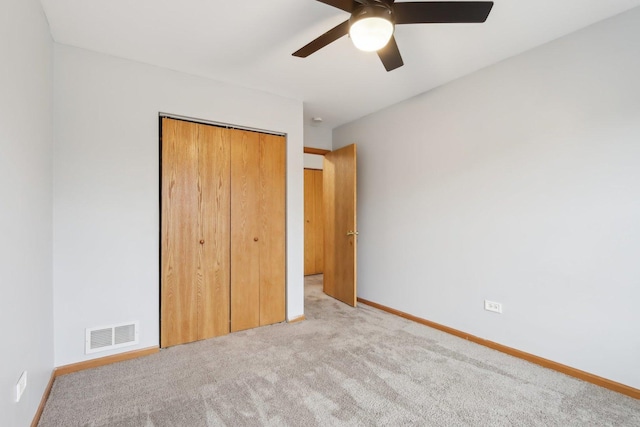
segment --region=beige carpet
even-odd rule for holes
[[[56,381],[39,426],[299,426],[330,425],[362,426],[383,425],[468,426],[640,426],[640,401],[577,380],[363,305],[354,310],[326,296],[321,292],[321,275],[306,279],[306,321],[295,324],[281,324],[232,334],[224,337],[171,348],[152,356],[59,377]]]

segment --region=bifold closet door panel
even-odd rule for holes
[[[286,198],[285,189],[286,185],[285,176],[285,150],[286,142],[284,137],[280,136],[261,134],[260,139],[260,232],[259,236],[260,254],[260,326],[281,322],[285,320],[285,215]]]
[[[222,128],[171,119],[162,119],[161,252],[161,347],[167,347],[279,322],[285,319],[285,138],[253,132]]]
[[[231,331],[233,332],[256,327],[260,325],[260,227],[259,221],[260,213],[260,134],[254,132],[235,130],[229,130],[231,137],[231,287]]]
[[[199,199],[198,220],[200,233],[197,276],[198,298],[198,340],[229,334],[230,306],[230,210],[230,139],[227,129],[205,125],[197,125],[199,136],[199,173],[197,181],[200,195]]]
[[[200,253],[198,222],[198,209],[199,197],[195,183],[198,179],[198,160],[197,127],[190,123],[169,119],[162,119],[162,189],[161,263],[162,267],[161,286],[161,346],[165,347],[198,340],[197,286],[184,285],[195,283]]]

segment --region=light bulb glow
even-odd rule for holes
[[[352,41],[357,48],[363,51],[370,52],[376,51],[386,46],[393,34],[394,28],[393,24],[389,20],[379,17],[368,17],[357,20],[350,25],[349,33]]]

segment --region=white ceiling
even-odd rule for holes
[[[396,26],[396,39],[406,65],[388,74],[375,53],[359,52],[346,36],[304,59],[291,56],[292,52],[349,17],[346,12],[313,0],[42,0],[54,41],[256,89],[305,101],[305,126],[312,116],[324,118],[323,126],[332,128],[428,90],[601,20],[640,5],[640,0],[497,0],[485,24],[433,24]]]

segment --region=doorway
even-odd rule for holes
[[[357,151],[357,145],[353,144],[331,152],[313,149],[313,154],[324,155],[322,173],[322,243],[324,256],[322,257],[323,289],[326,294],[347,304],[355,307],[357,303]],[[317,260],[314,254],[317,238],[306,233],[313,227],[308,227],[317,216],[315,202],[309,201],[316,194],[308,194],[307,188],[312,189],[311,181],[315,191],[315,176],[305,170],[305,178],[310,177],[309,181],[305,180],[305,270],[307,270],[307,260]],[[309,150],[305,148],[305,153],[309,154]]]

